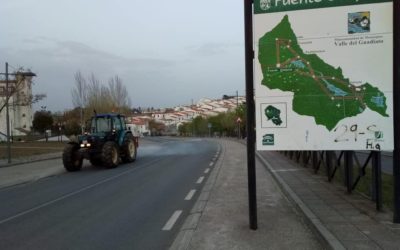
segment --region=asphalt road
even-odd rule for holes
[[[143,141],[138,153],[138,158],[135,163],[122,165],[114,169],[95,168],[86,164],[82,171],[74,173],[66,173],[31,183],[0,189],[0,249],[167,249],[175,238],[177,231],[192,207],[205,181],[204,171],[208,168],[219,147],[217,143],[200,139],[152,138],[148,141]]]

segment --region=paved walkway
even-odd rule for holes
[[[258,210],[258,230],[254,231],[249,229],[246,149],[244,145],[234,141],[220,140],[222,147],[221,155],[189,217],[184,224],[171,249],[282,249],[325,249],[303,220],[303,216],[292,206],[263,165],[258,161],[257,166]]]
[[[332,248],[339,249],[400,249],[400,225],[391,223],[392,217],[390,213],[376,212],[374,203],[355,193],[351,195],[346,194],[345,189],[327,182],[326,177],[313,174],[311,170],[303,167],[279,153],[275,152],[262,152],[258,154],[264,159],[262,161],[273,175],[282,188],[303,212],[310,223]]]

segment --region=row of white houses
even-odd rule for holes
[[[180,125],[191,121],[198,116],[206,117],[215,116],[221,113],[225,113],[229,111],[233,111],[239,105],[245,102],[245,97],[239,96],[235,98],[214,100],[205,98],[201,99],[196,105],[178,106],[172,109],[150,113],[144,113],[132,116],[127,118],[128,127],[133,131],[141,135],[151,135],[152,132],[149,127],[149,122],[153,120],[164,125],[170,133],[176,133]]]

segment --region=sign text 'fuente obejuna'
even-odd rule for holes
[[[307,9],[322,8],[342,6],[356,5],[365,4],[377,3],[388,2],[392,2],[392,0],[255,0],[255,4],[254,9],[255,14],[276,12],[296,10]]]

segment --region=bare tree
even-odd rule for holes
[[[108,85],[103,85],[99,79],[92,73],[86,80],[79,71],[75,75],[76,86],[72,91],[73,102],[76,107],[79,106],[85,107],[85,112],[84,116],[87,120],[91,115],[94,110],[99,113],[114,112],[124,112],[130,108],[130,99],[128,95],[126,87],[122,84],[122,79],[117,76],[110,78]]]
[[[85,79],[80,71],[77,71],[74,76],[75,82],[75,88],[71,90],[72,100],[73,104],[75,107],[80,109],[80,122],[81,132],[83,133],[84,127],[83,129],[84,119],[84,109],[86,108],[87,104],[88,86]]]
[[[9,87],[7,92],[5,84],[6,82],[5,80],[1,80],[0,91],[0,114],[8,104],[13,107],[22,106],[29,106],[45,98],[47,95],[42,93],[33,95],[31,91],[31,83],[32,85],[31,79],[35,74],[28,71],[26,72],[22,69],[10,74],[14,76],[14,79],[9,79]]]
[[[123,108],[129,107],[131,106],[131,102],[126,88],[123,84],[122,79],[117,75],[112,78],[110,78],[108,84],[109,84],[109,88],[111,99],[115,108],[119,111]]]
[[[75,82],[75,87],[71,92],[72,96],[72,100],[74,107],[79,107],[84,108],[87,104],[87,95],[88,87],[86,81],[86,80],[80,71],[77,71],[74,76]]]

